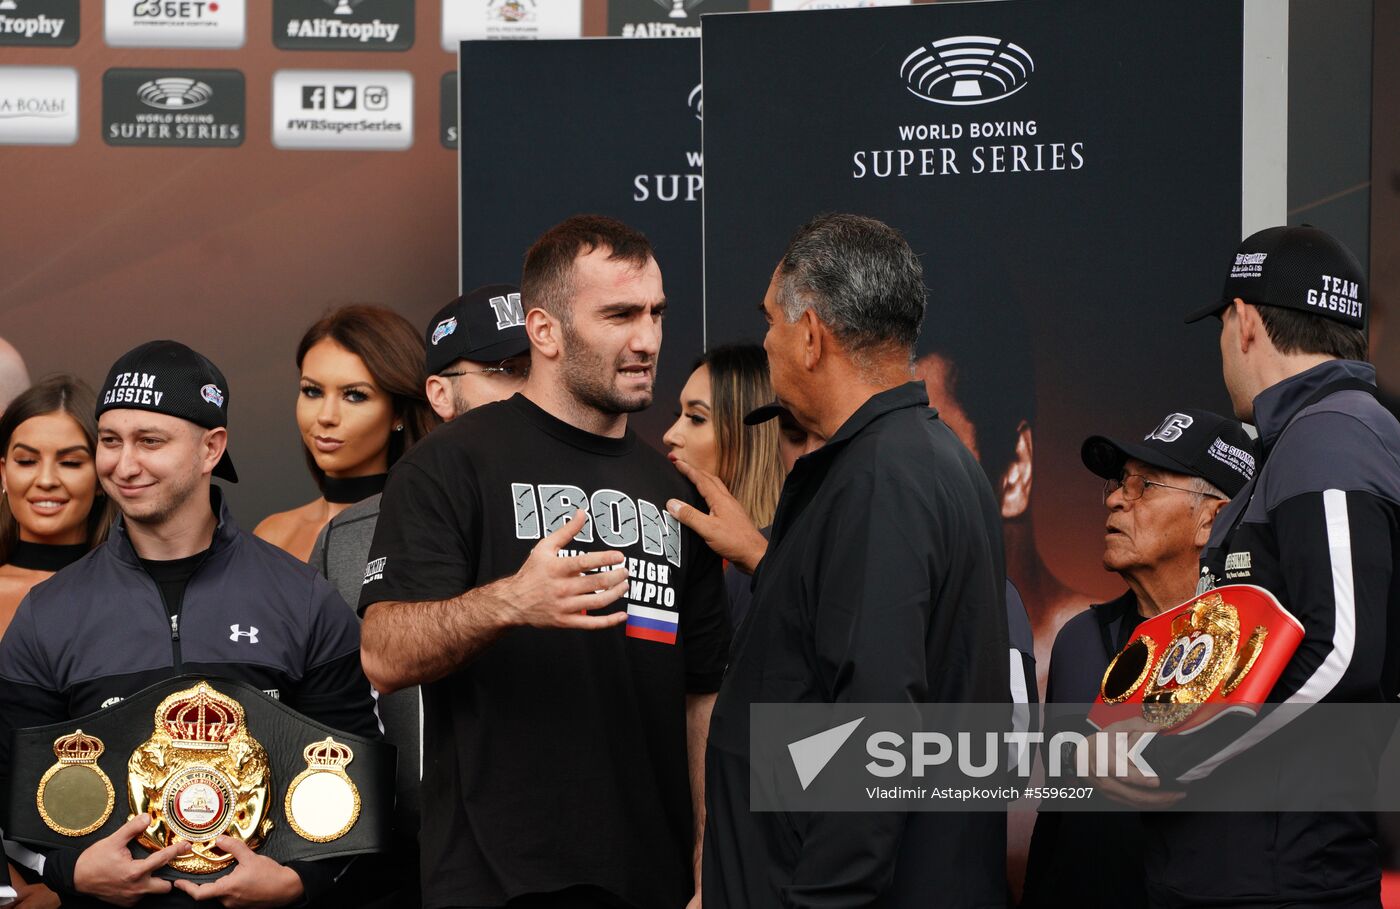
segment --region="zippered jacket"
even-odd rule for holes
[[[237,526],[216,486],[210,500],[219,519],[210,548],[189,581],[180,610],[170,616],[157,585],[142,564],[119,517],[106,543],[29,591],[0,643],[0,799],[9,791],[11,735],[17,729],[59,722],[103,709],[155,683],[184,674],[239,680],[257,687],[311,718],[354,735],[379,736],[371,688],[360,666],[358,621],[333,587],[311,567]],[[10,856],[36,873],[70,905],[91,905],[73,892],[73,868],[79,849],[56,849]],[[310,898],[329,885],[325,865],[342,871],[344,863],[293,863]],[[175,890],[171,895],[143,900],[139,906],[195,905],[192,899]]]

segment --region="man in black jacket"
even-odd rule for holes
[[[369,737],[378,734],[370,688],[359,664],[357,623],[342,599],[313,569],[237,527],[211,476],[237,481],[227,449],[228,385],[214,363],[176,341],[153,341],[133,349],[114,364],[99,396],[96,466],[103,488],[121,511],[107,542],[28,593],[0,646],[0,792],[8,791],[10,734],[16,729],[58,722],[107,707],[161,680],[189,673],[248,682],[330,727]],[[34,871],[70,905],[183,906],[214,898],[227,907],[288,905],[320,896],[344,867],[344,861],[278,863],[224,837],[217,842],[239,859],[234,871],[210,883],[171,882],[155,875],[163,865],[190,848],[183,840],[146,858],[134,859],[126,846],[147,824],[143,814],[87,849],[41,849]]]
[[[1223,374],[1237,416],[1258,426],[1259,466],[1254,478],[1219,516],[1200,563],[1199,593],[1224,584],[1252,584],[1268,589],[1303,626],[1305,636],[1269,694],[1270,705],[1289,704],[1288,710],[1263,709],[1257,717],[1223,716],[1205,735],[1157,737],[1143,754],[1165,780],[1185,785],[1187,796],[1206,781],[1224,791],[1258,778],[1263,761],[1283,792],[1308,792],[1329,776],[1355,780],[1370,776],[1389,730],[1363,730],[1378,742],[1353,749],[1328,767],[1283,765],[1277,757],[1307,752],[1314,703],[1393,703],[1400,692],[1400,625],[1394,612],[1400,598],[1400,424],[1376,399],[1375,370],[1366,360],[1369,301],[1363,269],[1347,249],[1323,231],[1308,227],[1273,227],[1250,236],[1238,248],[1221,296],[1187,320],[1220,317]],[[1147,875],[1154,902],[1171,905],[1379,906],[1379,855],[1372,816],[1357,812],[1293,812],[1214,814],[1169,813],[1148,816]]]
[[[751,614],[739,631],[713,719],[706,759],[707,816],[703,890],[706,906],[924,906],[934,898],[952,905],[1005,905],[1005,817],[1000,814],[835,813],[788,816],[749,810],[749,706],[758,702],[838,703],[1009,702],[1005,576],[997,502],[977,461],[929,406],[924,386],[911,380],[910,357],[926,305],[921,266],[901,235],[875,219],[838,214],[819,217],[798,231],[776,270],[762,306],[770,328],[765,341],[775,393],[801,423],[829,439],[825,446],[799,460],[785,483],[767,552],[757,570]]]

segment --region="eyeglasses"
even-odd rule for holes
[[[442,377],[452,378],[467,375],[497,375],[509,378],[528,378],[530,371],[528,364],[522,366],[503,364],[476,370],[465,370],[444,372],[437,374]]]
[[[1134,501],[1140,499],[1150,486],[1176,490],[1217,499],[1224,498],[1217,495],[1149,480],[1142,475],[1134,474],[1128,474],[1120,478],[1106,480],[1103,489],[1103,498],[1105,505],[1112,494],[1121,490],[1124,501]]]

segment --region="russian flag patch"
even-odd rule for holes
[[[675,645],[678,629],[678,612],[637,605],[629,603],[627,609],[626,636],[667,644]]]

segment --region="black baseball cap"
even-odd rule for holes
[[[787,408],[776,399],[771,402],[760,406],[748,412],[743,418],[743,424],[750,426],[758,425],[785,414],[791,415]]]
[[[139,409],[184,419],[207,429],[227,426],[229,387],[224,375],[212,361],[185,345],[174,340],[157,340],[145,343],[122,355],[111,368],[98,396],[96,416],[115,409]],[[214,476],[236,483],[238,478],[227,449],[213,471]]]
[[[1190,314],[1185,321],[1191,323],[1218,313],[1236,298],[1252,303],[1290,308],[1337,321],[1363,330],[1367,327],[1369,298],[1365,275],[1356,257],[1341,243],[1322,230],[1309,226],[1281,226],[1260,231],[1245,239],[1238,248],[1219,300]]]
[[[446,305],[435,314],[427,327],[425,371],[429,375],[437,375],[458,359],[492,363],[529,352],[529,343],[524,327],[524,312],[518,286],[506,284],[493,284],[480,287]]]
[[[1184,410],[1170,414],[1145,436],[1141,443],[1124,443],[1101,436],[1091,436],[1082,444],[1081,457],[1087,469],[1106,479],[1120,479],[1126,461],[1131,458],[1164,470],[1205,479],[1231,497],[1235,496],[1253,476],[1255,468],[1254,442],[1238,421],[1204,410]]]

